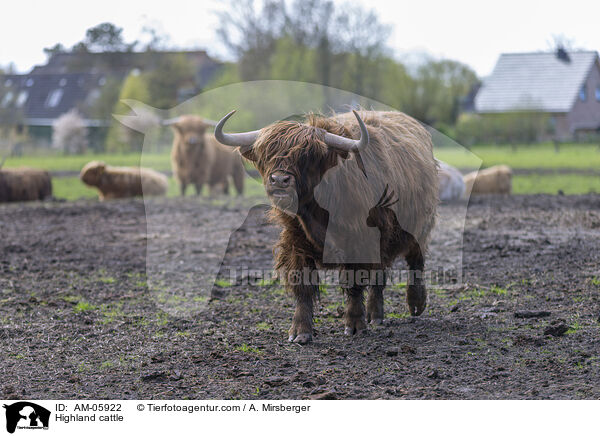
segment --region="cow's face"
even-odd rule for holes
[[[329,148],[318,137],[323,135],[314,127],[296,123],[281,122],[263,129],[260,136],[252,148],[246,151],[242,150],[242,154],[254,163],[261,175],[266,192],[272,204],[288,213],[295,213],[313,199],[314,188],[321,182],[324,173],[330,168],[336,165],[339,153]]]
[[[82,170],[80,176],[81,180],[85,183],[90,186],[99,186],[102,176],[105,172],[106,166],[103,162],[93,161],[85,166]]]
[[[178,137],[177,140],[184,151],[201,150],[204,148],[205,141],[204,139],[207,126],[200,117],[186,116],[180,121],[173,124],[172,126]]]

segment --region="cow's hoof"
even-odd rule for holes
[[[412,316],[418,316],[423,313],[426,307],[427,301],[427,293],[426,289],[424,285],[414,285],[408,287],[407,294],[407,301],[409,308],[409,310]]]
[[[354,319],[346,321],[346,325],[345,327],[344,334],[350,336],[366,331],[366,326],[364,318],[357,318],[359,319]]]
[[[302,333],[295,336],[294,335],[290,335],[288,339],[289,342],[292,342],[300,344],[306,344],[312,342],[312,334],[308,333]]]
[[[383,323],[383,319],[379,318],[375,318],[370,321],[371,326],[372,325],[375,326],[382,325]]]
[[[344,331],[344,334],[347,336],[351,336],[359,334],[364,333],[366,332],[366,328],[358,329],[354,327],[346,327]]]

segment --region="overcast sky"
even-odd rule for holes
[[[548,1],[505,0],[493,2],[475,1],[436,1],[424,0],[400,1],[378,0],[358,0],[362,5],[376,10],[382,22],[394,25],[388,44],[397,58],[402,59],[407,53],[427,52],[435,56],[458,60],[472,66],[480,76],[489,75],[500,53],[547,50],[553,35],[563,35],[574,42],[576,47],[591,50],[600,50],[600,2],[592,0]],[[127,1],[123,0],[105,0],[90,2],[78,2],[62,0],[36,1],[7,2],[2,8],[0,23],[0,65],[15,64],[19,72],[27,72],[33,65],[45,62],[44,48],[59,42],[68,47],[83,39],[86,29],[102,22],[109,21],[124,28],[125,40],[130,41],[140,38],[142,28],[149,25],[170,36],[170,43],[180,48],[207,48],[210,54],[223,58],[228,55],[215,37],[217,18],[213,12],[224,7],[216,0]]]

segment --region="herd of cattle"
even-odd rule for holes
[[[185,115],[169,122],[174,132],[174,138],[171,157],[173,175],[179,184],[181,195],[185,195],[188,186],[193,185],[197,193],[201,192],[203,186],[207,185],[210,189],[211,194],[228,193],[231,181],[238,195],[243,194],[245,170],[239,154],[218,142],[215,137],[206,131],[216,123],[193,115]],[[149,168],[129,167],[113,167],[98,161],[93,161],[85,165],[80,174],[81,181],[87,185],[98,189],[100,200],[132,197],[144,195],[155,196],[167,195],[168,179],[162,174]],[[450,201],[464,199],[470,194],[510,194],[512,171],[507,166],[501,165],[470,173],[464,176],[458,170],[443,162],[438,161],[439,197],[441,201]],[[0,165],[0,202],[13,202],[42,200],[52,197],[52,184],[49,172],[32,168],[2,168],[3,161]]]

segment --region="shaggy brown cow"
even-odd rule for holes
[[[472,172],[464,176],[464,180],[467,191],[473,194],[510,194],[512,189],[512,171],[507,165],[497,165],[478,171]]]
[[[115,167],[107,166],[104,162],[92,161],[85,165],[80,174],[80,179],[86,184],[90,186],[95,187],[99,190],[99,196],[100,200],[132,197],[145,195],[152,196],[161,196],[166,194],[168,186],[168,181],[166,176],[151,169],[135,167]]]
[[[384,271],[398,255],[405,258],[411,271],[407,292],[407,302],[412,315],[420,315],[426,307],[426,291],[423,275],[425,250],[435,219],[438,197],[437,164],[433,157],[431,136],[415,119],[398,112],[353,112],[327,118],[310,115],[305,123],[281,121],[257,131],[234,134],[223,134],[223,126],[233,112],[224,117],[215,128],[215,136],[223,144],[240,147],[241,154],[254,163],[262,177],[268,195],[272,203],[271,218],[284,227],[275,248],[277,269],[296,299],[296,307],[289,333],[289,341],[306,343],[312,340],[314,301],[318,293],[318,281],[313,273],[319,268],[341,269],[340,277],[347,299],[344,320],[346,334],[354,334],[366,328],[366,321],[379,325],[383,319],[383,291],[386,279]],[[362,251],[372,251],[373,246],[379,248],[376,262],[360,258]],[[363,300],[363,291],[369,285],[366,312]],[[354,249],[357,261],[343,257]],[[376,240],[369,236],[362,226],[376,232]],[[370,278],[368,283],[359,278],[365,274]],[[324,201],[328,204],[327,210],[320,206]],[[346,211],[340,219],[339,209]],[[325,256],[327,250],[334,254]]]
[[[170,124],[175,133],[171,157],[173,172],[180,185],[181,195],[184,196],[187,186],[193,184],[198,195],[199,195],[204,184],[208,184],[212,193],[220,192],[229,193],[229,176],[231,176],[238,194],[242,194],[244,187],[244,168],[239,154],[219,144],[213,136],[207,134],[206,129],[213,123],[198,116],[187,115],[178,118]]]
[[[10,169],[4,169],[0,170],[0,202],[27,201],[43,200],[52,196],[52,188],[51,177],[47,171],[30,168],[12,168]]]

